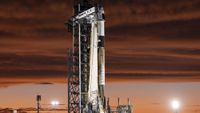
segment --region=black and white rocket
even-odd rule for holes
[[[96,3],[91,3],[95,0],[78,0],[78,3],[74,7],[74,16],[69,20],[67,24],[70,32],[72,32],[73,36],[73,45],[69,52],[68,73],[69,73],[68,80],[68,113],[111,113],[111,108],[109,102],[109,98],[106,106],[106,100],[104,95],[105,81],[105,21],[104,10],[101,5]],[[129,105],[118,105],[116,110],[113,112],[122,113],[132,113],[132,107],[129,101]]]
[[[80,104],[81,112],[86,113],[104,113],[106,112],[104,103],[105,103],[104,97],[105,77],[105,46],[104,42],[105,38],[105,23],[104,10],[102,6],[100,5],[92,5],[86,0],[82,0],[75,8],[75,15],[71,18],[69,23],[73,32],[74,42],[73,40],[74,44],[78,39],[79,41],[77,45],[79,45],[79,58],[78,62],[79,66],[79,84]],[[76,54],[78,53],[73,52]]]

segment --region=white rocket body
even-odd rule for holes
[[[102,39],[100,39],[100,37],[104,39],[105,32],[104,27],[104,20],[99,20],[91,23],[91,36],[90,53],[90,72],[89,83],[88,98],[88,102],[91,103],[92,103],[93,108],[97,109],[98,104],[99,105],[100,113],[104,113],[103,106],[101,99],[98,98],[102,98],[104,96],[104,92],[105,80],[105,55],[104,44],[100,44],[98,43],[104,43],[99,41],[102,41]]]
[[[90,67],[89,82],[88,98],[88,100],[91,104],[92,102],[93,107],[96,107],[97,103],[98,91],[98,41],[97,32],[97,28],[95,24],[96,23],[92,23],[91,30],[91,37],[90,52]]]
[[[98,23],[98,36],[103,36],[104,38],[105,34],[105,26],[104,28],[105,24],[104,26],[105,21],[103,20],[99,20]]]
[[[105,51],[104,47],[100,47],[99,50],[99,85],[105,86]]]
[[[103,46],[99,47],[99,85],[105,86],[105,51],[104,44],[101,45]],[[97,25],[98,27],[98,36],[103,38],[104,41],[105,33],[105,26],[104,28],[105,24],[104,26],[105,21],[103,20],[99,20]],[[105,42],[101,42],[103,43]]]
[[[90,70],[89,83],[88,98],[88,102],[93,104],[93,108],[97,108],[97,105],[100,105],[101,107],[100,111],[103,113],[103,108],[102,102],[97,99],[101,97],[99,96],[104,96],[103,93],[105,92],[100,90],[104,90],[105,82],[105,52],[104,47],[100,47],[98,46],[99,40],[99,36],[105,37],[104,36],[104,21],[99,21],[97,22],[93,22],[91,28],[91,36],[90,53]]]

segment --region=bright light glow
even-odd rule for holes
[[[17,110],[13,110],[13,113],[17,113]]]
[[[175,110],[178,110],[180,107],[180,102],[177,100],[173,100],[171,104],[172,104],[172,108]]]
[[[51,100],[51,105],[54,106],[58,106],[59,105],[59,101],[53,100],[52,102]]]

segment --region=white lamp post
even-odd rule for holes
[[[175,112],[176,113],[178,113],[178,111],[180,107],[180,102],[177,100],[173,100],[171,104],[173,109]]]

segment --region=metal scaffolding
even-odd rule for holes
[[[72,49],[69,50],[68,67],[68,113],[111,113],[111,109],[108,101],[107,108],[106,107],[106,100],[104,95],[105,79],[105,46],[104,42],[105,38],[105,24],[104,26],[105,21],[104,10],[102,6],[98,4],[91,3],[91,1],[85,0],[80,0],[78,4],[75,4],[74,9],[74,14],[66,24],[68,26],[68,30],[72,33],[73,38],[73,42]],[[118,112],[120,113],[124,111],[128,111],[125,113],[130,113],[129,107],[125,106],[118,106]]]

